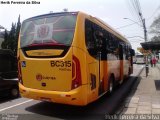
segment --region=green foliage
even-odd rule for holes
[[[157,35],[155,36],[160,36],[160,14],[153,22],[151,26],[150,27],[151,31],[150,29],[150,33]]]
[[[160,14],[153,22],[150,27],[151,31],[150,29],[150,33],[156,35],[150,39],[152,40],[150,41],[160,41]]]
[[[151,41],[159,41],[160,43],[160,36],[155,36],[151,38]]]
[[[4,41],[3,41],[1,46],[3,50],[4,49],[11,49],[14,53],[15,57],[17,54],[17,48],[19,35],[21,24],[20,20],[20,16],[19,14],[18,21],[16,24],[12,23],[12,26],[10,31],[8,32],[9,31],[5,30],[4,38]]]

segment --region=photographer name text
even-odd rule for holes
[[[40,1],[0,1],[0,4],[40,4]]]

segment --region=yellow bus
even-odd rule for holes
[[[86,105],[96,100],[106,93],[113,91],[117,83],[122,83],[124,79],[128,77],[132,73],[133,69],[132,61],[132,57],[134,53],[130,43],[122,36],[102,21],[96,18],[86,14],[82,12],[62,12],[60,13],[54,13],[42,15],[34,17],[28,19],[23,21],[19,40],[18,45],[18,59],[19,81],[20,94],[24,97],[39,100],[52,102],[66,104],[82,106]]]

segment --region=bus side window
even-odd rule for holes
[[[109,41],[109,33],[106,31],[104,31],[104,36],[105,34],[104,39],[105,37],[106,46],[105,47],[107,51],[109,47],[108,43]]]
[[[95,58],[96,58],[98,50],[97,45],[100,45],[96,43],[98,42],[96,41],[98,41],[95,36],[95,32],[97,29],[97,25],[96,25],[92,22],[86,19],[85,24],[85,36],[86,46],[90,55]]]
[[[107,51],[108,53],[112,53],[112,38],[110,33],[108,36],[107,47]]]
[[[85,42],[86,40],[86,45],[88,50],[91,49],[93,49],[95,46],[93,35],[93,27],[92,23],[88,20],[86,18],[85,25],[85,40],[86,38]]]
[[[130,51],[130,49],[128,45],[127,46],[127,60],[129,60],[131,56]]]
[[[129,50],[131,56],[135,56],[135,52],[134,49],[131,49],[131,46]]]
[[[126,60],[126,45],[124,43],[123,50],[123,59]]]
[[[124,56],[123,58],[124,51],[124,48],[122,43],[120,43],[119,46],[119,56],[120,60],[123,60]]]
[[[127,60],[127,47],[128,46],[124,45],[124,59]]]
[[[126,43],[125,48],[125,59],[128,60],[129,60],[129,59],[131,55],[130,54],[129,47]]]
[[[96,47],[97,51],[101,53],[101,58],[102,60],[106,60],[107,58],[107,54],[106,43],[105,34],[103,30],[103,29],[100,28],[98,31],[95,31],[96,35],[95,34],[96,44],[97,46]]]
[[[118,47],[119,43],[117,38],[113,35],[110,35],[108,42],[108,52],[116,55],[118,54]]]
[[[114,37],[114,54],[115,54],[118,59],[119,57],[119,42],[117,37]]]
[[[95,43],[95,50],[96,48],[97,52],[101,52],[105,49],[106,43],[104,35],[103,28],[102,28],[99,26],[95,24],[93,26],[93,36]]]

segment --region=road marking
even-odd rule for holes
[[[34,101],[32,99],[30,100],[28,100],[21,103],[16,104],[12,106],[7,107],[2,109],[0,109],[0,113],[2,111],[4,111],[11,108],[24,104],[29,102]]]

